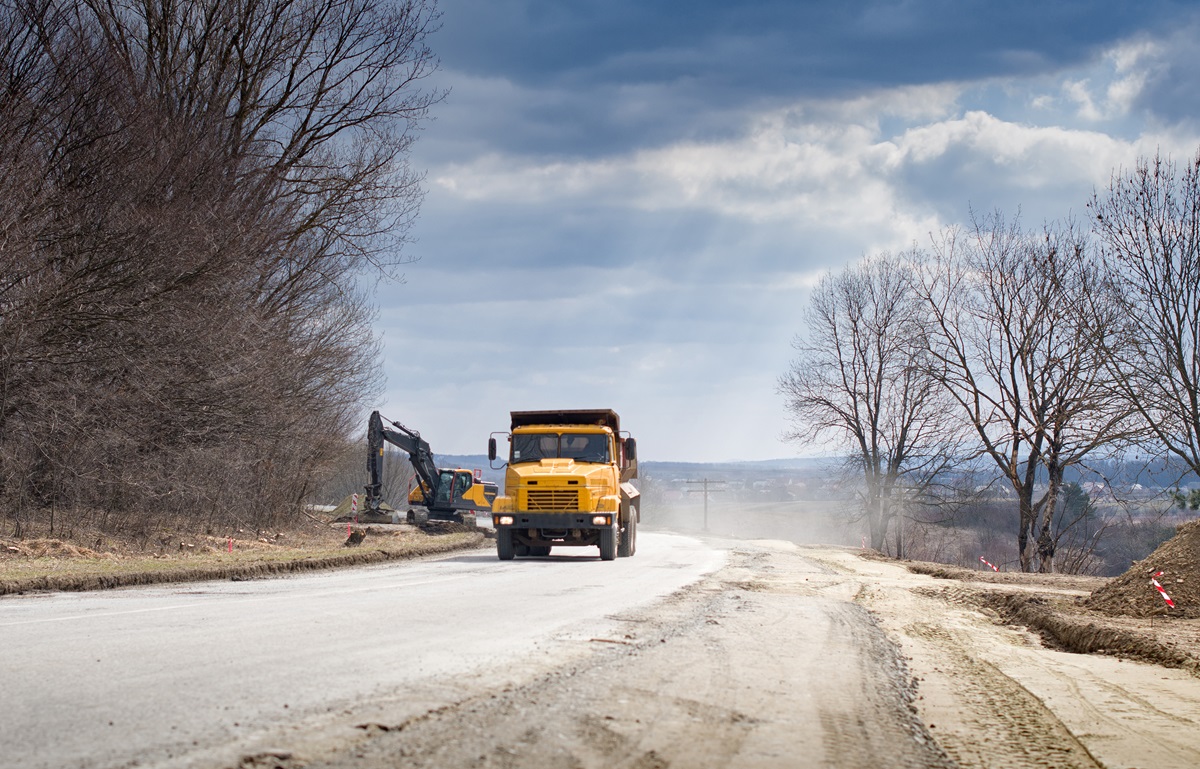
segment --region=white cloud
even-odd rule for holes
[[[1088,121],[1098,121],[1104,116],[1094,99],[1090,89],[1090,84],[1088,80],[1068,80],[1063,83],[1062,89],[1067,100],[1077,106],[1079,116]]]
[[[1078,198],[1062,202],[1065,210],[1080,205],[1094,186],[1104,185],[1113,169],[1161,146],[1171,137],[1151,136],[1129,142],[1096,130],[1012,122],[983,110],[953,111],[961,88],[903,88],[840,103],[820,102],[761,113],[747,119],[745,133],[728,141],[686,142],[599,159],[559,160],[546,163],[491,154],[436,170],[431,179],[440,189],[469,201],[529,205],[571,203],[650,212],[700,211],[750,224],[776,224],[800,231],[814,228],[853,231],[866,248],[900,248],[943,224],[938,214],[917,196],[908,181],[912,174],[950,164],[946,171],[955,175],[935,180],[944,196],[946,184],[976,184],[985,189],[1078,189]],[[1153,48],[1142,45],[1112,53],[1116,68],[1130,72]],[[1106,106],[1131,100],[1138,74],[1112,82]],[[1101,115],[1084,80],[1070,83],[1082,108]],[[962,212],[969,201],[987,197],[980,190],[963,188],[958,195]],[[1165,149],[1192,142],[1194,137],[1175,137]],[[883,133],[883,123],[900,126],[894,136]]]
[[[1074,109],[1074,116],[1088,123],[1098,124],[1119,121],[1130,116],[1149,83],[1165,72],[1164,59],[1169,52],[1161,42],[1140,38],[1121,42],[1109,50],[1092,65],[1062,79],[1059,88],[1061,99]],[[1052,110],[1061,101],[1052,94],[1042,93],[1030,99],[1033,106],[1045,110]]]
[[[1014,184],[1030,188],[1061,183],[1064,178],[1077,180],[1083,186],[1094,184],[1109,174],[1114,163],[1136,151],[1134,146],[1103,133],[1050,126],[1033,126],[1005,121],[984,111],[970,111],[960,118],[913,128],[905,132],[896,142],[905,164],[923,164],[951,154],[964,155],[987,169],[996,184]]]

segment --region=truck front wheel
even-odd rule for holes
[[[515,553],[512,531],[511,529],[500,529],[496,532],[497,542],[497,552],[499,560],[513,560]]]
[[[616,526],[610,526],[600,531],[599,547],[601,560],[610,561],[615,559],[617,555],[617,541],[618,535]]]

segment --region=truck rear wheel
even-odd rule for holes
[[[496,532],[497,540],[497,552],[499,560],[513,560],[515,553],[511,529],[501,529]]]
[[[531,546],[529,554],[533,556],[544,557],[550,555],[552,546]]]
[[[600,535],[599,546],[601,559],[607,561],[614,560],[617,556],[617,542],[618,534],[615,526],[610,526],[600,531]]]
[[[629,512],[629,517],[625,527],[621,530],[618,548],[618,557],[631,557],[636,551],[637,509],[631,506]]]

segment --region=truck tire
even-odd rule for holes
[[[618,548],[618,557],[631,557],[636,551],[637,513],[636,508],[631,506],[629,512],[629,516],[625,527],[621,530]]]
[[[531,546],[529,554],[533,556],[544,557],[549,556],[551,552],[552,546]]]
[[[618,538],[617,527],[610,526],[600,531],[599,549],[601,559],[607,561],[615,560],[617,556],[617,540]]]
[[[515,552],[512,533],[512,529],[501,529],[497,531],[497,552],[499,560],[513,560]]]

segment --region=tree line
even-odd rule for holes
[[[1181,166],[1160,154],[1113,173],[1108,188],[1094,193],[1086,206],[1086,221],[1070,218],[1031,228],[1001,212],[973,216],[968,226],[950,227],[906,251],[877,253],[820,280],[804,310],[805,331],[792,342],[797,356],[778,382],[792,426],[788,437],[803,444],[832,445],[849,456],[860,482],[871,546],[883,550],[891,528],[916,509],[941,510],[966,494],[963,468],[987,465],[1015,500],[1017,550],[1022,571],[1054,571],[1061,543],[1088,519],[1090,506],[1077,504],[1078,487],[1064,482],[1064,473],[1085,470],[1092,461],[1132,455],[1176,460],[1193,473],[1200,472],[1200,155]]]
[[[36,516],[113,525],[151,526],[162,516],[182,515],[215,525],[265,526],[295,514],[321,470],[335,460],[365,401],[378,394],[381,374],[365,275],[394,276],[421,197],[421,175],[408,166],[408,151],[432,104],[442,96],[422,83],[438,64],[427,42],[439,19],[430,0],[0,0],[0,309],[0,508],[16,536]]]

